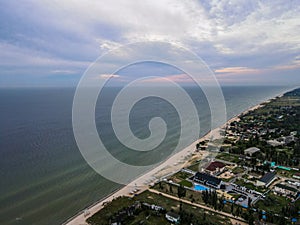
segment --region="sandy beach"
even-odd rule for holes
[[[85,221],[87,218],[91,216],[104,207],[105,203],[111,201],[115,198],[119,196],[132,196],[133,192],[139,193],[149,188],[149,185],[153,184],[164,177],[176,172],[185,167],[189,165],[195,159],[201,159],[205,158],[210,154],[206,151],[202,152],[196,152],[196,144],[200,142],[200,141],[209,140],[212,142],[215,140],[222,140],[221,131],[225,129],[227,125],[234,121],[238,120],[238,116],[245,114],[250,111],[257,109],[263,106],[264,103],[270,101],[271,99],[254,106],[244,111],[238,115],[230,119],[224,124],[217,128],[211,131],[204,136],[197,140],[181,151],[175,154],[169,158],[164,162],[157,167],[141,176],[126,186],[117,191],[106,198],[102,200],[85,210],[79,213],[75,216],[64,223],[64,225],[88,225]],[[279,97],[283,95],[282,92],[280,95],[274,97]],[[283,92],[286,93],[287,91]]]

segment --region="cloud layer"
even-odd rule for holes
[[[115,0],[111,1],[47,0],[43,1],[25,0],[18,1],[0,1],[0,67],[1,71],[0,78],[1,86],[44,85],[74,85],[89,64],[102,54],[121,45],[139,41],[165,41],[179,44],[197,53],[215,72],[221,83],[242,83],[246,80],[250,80],[254,83],[267,84],[272,80],[279,84],[291,84],[300,83],[299,73],[300,69],[299,59],[300,45],[300,7],[297,1],[271,0],[261,1],[211,0],[192,1],[171,0],[149,1],[127,1]]]

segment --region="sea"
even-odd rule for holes
[[[0,224],[7,225],[56,225],[61,224],[74,215],[113,192],[122,187],[122,185],[111,181],[96,173],[83,158],[77,146],[72,127],[72,107],[75,88],[1,88],[0,93],[0,163],[1,167],[0,174]],[[168,130],[164,141],[163,148],[166,152],[165,157],[169,154],[169,150],[177,144],[178,133],[181,125],[176,108],[163,99],[152,97],[141,101],[133,107],[130,115],[132,132],[139,138],[146,138],[149,134],[148,122],[153,117],[160,117],[165,120]],[[149,164],[156,160],[161,159],[161,154],[139,154],[135,155],[123,146],[114,134],[109,116],[113,101],[120,89],[116,87],[105,87],[98,99],[95,112],[95,119],[99,135],[104,144],[118,160],[138,166],[142,163]],[[223,86],[222,90],[226,104],[227,120],[249,108],[292,88],[291,87],[269,86]],[[207,100],[203,92],[195,87],[186,87],[184,88],[191,98],[197,109],[201,126],[199,137],[211,130],[211,114]]]

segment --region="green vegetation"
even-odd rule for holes
[[[193,187],[193,186],[192,182],[185,180],[182,181],[178,184],[185,186],[185,187],[189,187],[189,188]]]
[[[236,167],[231,171],[235,174],[238,174],[244,172],[244,169],[241,167]]]
[[[263,200],[259,200],[256,204],[255,206],[259,208],[261,210],[263,210],[267,212],[280,213],[281,213],[282,207],[287,206],[290,202],[290,200],[284,197],[277,195],[276,195],[271,192],[266,196],[267,197]]]
[[[188,204],[182,203],[172,199],[147,191],[146,191],[141,194],[132,198],[119,198],[113,201],[107,205],[104,209],[98,212],[86,221],[92,225],[106,225],[110,224],[110,218],[120,210],[125,208],[137,202],[145,202],[151,205],[154,204],[162,207],[167,211],[172,211],[176,213],[181,216],[181,224],[185,225],[189,225],[192,223],[196,225],[214,225],[212,224],[221,225],[230,225],[231,223],[229,219],[217,214],[197,208]],[[170,224],[165,218],[164,213],[159,213],[154,210],[146,209],[142,209],[135,214],[129,217],[124,224],[131,224],[129,225],[138,224]]]
[[[191,170],[197,172],[199,171],[199,163],[196,163],[192,165],[187,168]]]
[[[238,163],[240,161],[238,156],[236,155],[225,153],[220,153],[222,154],[218,154],[216,158],[219,159],[226,161],[232,162],[234,163]]]
[[[169,180],[171,180],[177,183],[179,183],[184,180],[185,180],[193,175],[191,175],[191,174],[180,171],[181,172],[178,172],[174,174],[170,177],[169,176]]]
[[[160,182],[153,187],[152,188],[161,192],[178,197],[178,186],[164,182]],[[186,189],[186,193],[184,197],[181,198],[195,203],[202,204],[204,203],[200,193],[192,190]]]

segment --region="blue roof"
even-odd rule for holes
[[[221,179],[218,178],[210,175],[210,174],[205,173],[197,172],[194,177],[194,179],[195,179],[207,182],[207,183],[212,185],[217,186],[221,183]]]
[[[273,180],[276,174],[277,173],[271,172],[270,173],[266,173],[260,180],[261,182],[268,183]]]

